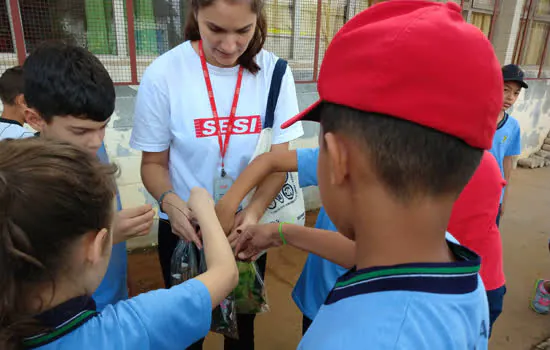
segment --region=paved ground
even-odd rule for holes
[[[550,168],[530,170],[520,169],[514,172],[513,176],[508,208],[502,221],[501,231],[503,239],[505,270],[507,278],[508,292],[505,299],[504,311],[502,317],[497,321],[491,345],[492,349],[515,350],[531,349],[533,345],[539,343],[550,336],[550,316],[537,315],[528,308],[528,301],[532,292],[535,279],[541,277],[550,278],[550,257],[548,249],[548,241],[550,237]]]
[[[504,313],[496,324],[491,343],[491,349],[506,350],[531,350],[539,343],[538,349],[550,350],[550,346],[539,344],[550,336],[550,316],[538,316],[528,308],[528,302],[536,277],[550,277],[550,255],[548,251],[548,240],[550,236],[550,168],[532,170],[519,169],[514,172],[508,208],[502,220],[502,231],[508,291],[505,301]],[[291,290],[298,277],[306,257],[304,253],[290,247],[284,247],[269,252],[267,276],[268,295],[271,312],[258,316],[256,324],[256,348],[260,350],[285,350],[295,349],[301,334],[301,316],[290,297]],[[161,277],[155,250],[130,255],[131,292],[137,293],[161,287]],[[206,350],[222,349],[221,338],[215,335],[210,335],[205,346]],[[315,213],[310,213],[308,219],[309,225],[315,220]]]

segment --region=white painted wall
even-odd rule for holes
[[[529,88],[522,91],[520,96],[514,106],[508,113],[519,121],[521,128],[521,137],[522,151],[521,158],[527,157],[531,154],[539,150],[550,129],[550,80],[528,80]]]

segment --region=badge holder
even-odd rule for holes
[[[228,192],[234,181],[233,180],[225,171],[223,168],[220,176],[215,178],[214,181],[214,195],[213,195],[215,203],[216,203]]]

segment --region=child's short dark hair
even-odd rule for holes
[[[108,120],[114,111],[115,101],[115,92],[113,82],[107,71],[98,58],[84,48],[58,41],[44,43],[31,53],[24,63],[24,94],[27,105],[31,108],[35,108],[48,124],[54,116],[70,116],[102,122]]]
[[[21,66],[16,66],[6,70],[0,77],[0,99],[3,104],[10,105],[14,105],[16,97],[24,92],[24,86],[23,71]]]
[[[364,112],[346,107],[323,102],[321,113],[321,123],[324,133],[331,132],[340,133],[357,141],[369,155],[371,164],[380,182],[401,202],[407,203],[419,196],[435,196],[452,193],[458,195],[468,182],[479,164],[483,151],[470,146],[456,137],[399,118],[373,113]]]

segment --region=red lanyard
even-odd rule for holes
[[[199,41],[199,53],[204,77],[208,92],[208,94],[213,116],[217,121],[217,133],[219,144],[222,163],[222,177],[225,177],[224,158],[228,148],[230,138],[233,130],[233,126],[240,93],[243,73],[244,70],[242,66],[239,67],[237,82],[236,84],[233,101],[228,123],[227,130],[224,142],[223,141],[221,130],[221,121],[218,115],[211,81],[202,45],[202,40]]]

